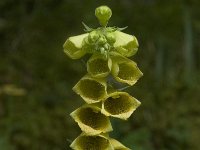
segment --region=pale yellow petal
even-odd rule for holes
[[[117,51],[124,56],[128,57],[132,56],[137,52],[138,48],[139,45],[137,40],[135,36],[124,33],[120,31],[115,31],[116,43],[115,41],[114,47],[116,51]]]
[[[86,52],[83,48],[82,50],[83,42],[84,38],[88,36],[88,34],[81,34],[83,35],[74,36],[67,39],[63,46],[64,50],[64,51],[70,58],[74,59],[78,59],[85,55],[86,53]]]

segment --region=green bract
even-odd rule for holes
[[[77,84],[72,89],[87,103],[71,113],[71,116],[82,130],[82,134],[73,141],[70,147],[75,150],[130,150],[118,141],[109,137],[109,132],[112,131],[112,127],[108,117],[113,117],[125,120],[127,120],[141,103],[136,99],[127,93],[119,90],[114,85],[112,78],[123,84],[134,85],[143,74],[142,73],[135,62],[128,58],[136,54],[139,45],[135,36],[121,32],[126,28],[111,27],[107,27],[108,22],[112,14],[112,12],[110,8],[106,6],[100,6],[95,10],[95,14],[98,19],[101,26],[95,29],[89,27],[83,23],[86,32],[88,33],[68,38],[64,44],[64,51],[71,59],[78,59],[82,57],[86,54],[90,54],[90,58],[87,62],[87,74],[79,80]]]

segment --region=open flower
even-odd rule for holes
[[[105,136],[100,134],[100,135],[91,136],[85,135],[83,132],[81,135],[74,140],[70,146],[72,149],[77,150],[114,150],[110,142],[108,137]]]
[[[80,107],[70,114],[75,121],[76,121],[83,132],[88,135],[98,135],[96,134],[104,133],[112,131],[112,127],[109,118],[101,113],[101,109],[95,106],[89,105],[85,105],[81,107]]]
[[[124,83],[131,85],[134,85],[137,81],[143,74],[142,73],[137,66],[137,64],[133,61],[117,53],[113,53],[115,52],[111,53],[110,52],[110,56],[107,60],[103,55],[97,54],[92,56],[87,63],[87,69],[89,74],[93,77],[97,78],[102,77],[100,78],[105,77],[111,72],[114,78],[115,79],[119,82]]]
[[[86,103],[91,104],[91,103],[95,103],[99,102],[105,98],[107,94],[107,85],[105,79],[106,78],[93,78],[89,75],[86,75],[80,80],[79,81],[73,88],[74,91],[78,94],[84,99]]]
[[[112,65],[112,62],[110,58],[106,59],[103,55],[99,54],[96,54],[95,56],[95,54],[88,60],[87,65],[87,70],[88,72],[92,77],[99,78],[105,77],[110,73]]]
[[[137,107],[141,104],[138,100],[131,96],[127,93],[125,92],[121,92],[118,91],[108,94],[108,97],[103,101],[102,106],[102,113],[106,115],[106,116],[110,116],[126,120],[127,119],[129,118],[131,114],[135,111]]]
[[[117,54],[118,53],[114,53],[111,55],[112,63],[112,74],[115,79],[119,82],[128,84],[132,86],[133,85],[137,82],[137,81],[143,74],[139,69],[137,66],[137,64],[133,61],[127,58]]]

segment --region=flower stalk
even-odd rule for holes
[[[110,27],[107,26],[110,18],[112,16],[112,12],[110,8],[106,6],[101,6],[95,9],[95,14],[101,26],[95,29],[91,28],[84,24],[86,33],[78,36],[69,37],[63,45],[65,53],[72,59],[79,59],[86,54],[90,54],[91,56],[87,62],[87,74],[80,79],[73,89],[85,102],[86,104],[80,107],[71,113],[71,116],[82,130],[81,135],[74,140],[70,146],[73,150],[116,150],[120,149],[127,150],[131,150],[114,139],[109,137],[109,134],[112,130],[112,126],[109,117],[113,117],[125,120],[127,120],[141,103],[129,94],[118,89],[109,81],[111,78],[125,86],[128,85],[133,86],[143,74],[142,73],[135,62],[128,58],[136,54],[139,45],[135,36],[127,34],[121,31],[126,28]]]

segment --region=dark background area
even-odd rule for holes
[[[129,27],[124,32],[135,35],[139,39],[140,47],[138,53],[131,58],[137,62],[144,75],[134,86],[126,90],[143,103],[136,111],[128,121],[123,121],[115,119],[112,120],[114,130],[111,135],[129,147],[136,150],[200,150],[200,128],[200,21],[199,0],[169,0],[165,1],[161,0],[1,0],[0,3],[0,150],[60,150],[69,149],[69,145],[80,132],[80,130],[75,122],[70,118],[69,114],[83,103],[83,100],[72,91],[72,88],[77,82],[86,72],[86,68],[81,60],[72,60],[63,53],[62,45],[69,36],[77,35],[83,33],[82,21],[93,28],[98,27],[98,22],[94,15],[95,8],[103,4],[108,5],[114,11],[109,26]]]

